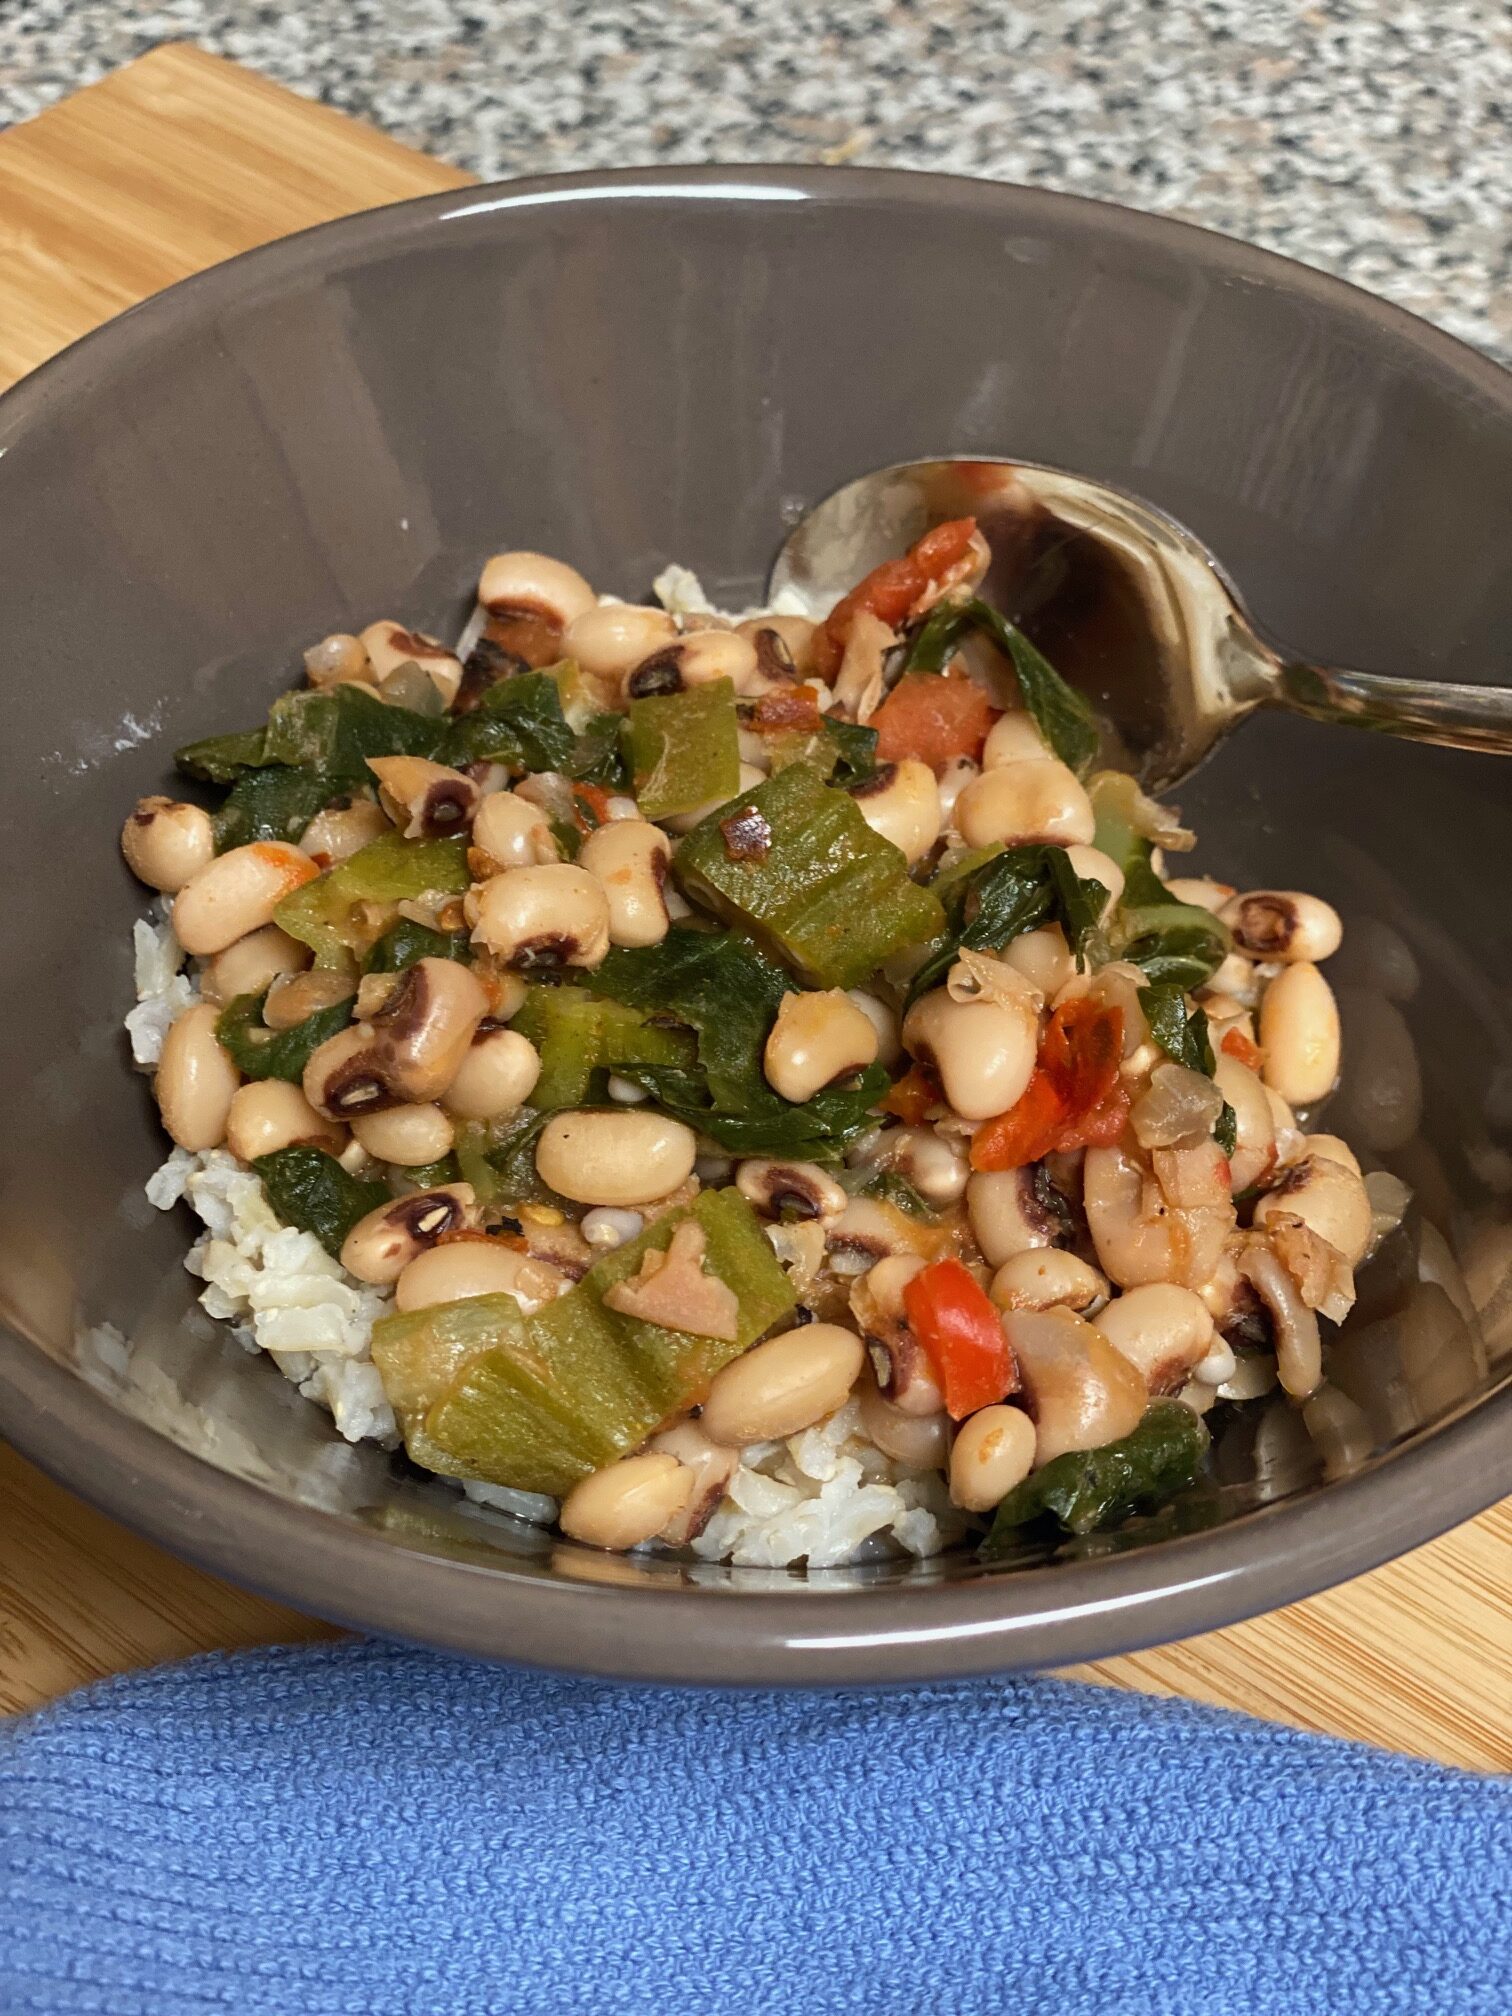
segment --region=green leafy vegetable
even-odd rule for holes
[[[938,1215],[911,1183],[893,1171],[883,1170],[869,1175],[859,1186],[855,1194],[890,1204],[907,1215],[916,1219],[931,1220]]]
[[[333,1157],[316,1148],[294,1146],[255,1159],[251,1166],[261,1179],[271,1207],[283,1222],[314,1235],[333,1257],[338,1257],[346,1236],[363,1216],[391,1200],[384,1183],[360,1181],[349,1174]]]
[[[690,812],[712,800],[732,798],[739,785],[738,722],[732,681],[723,678],[681,693],[652,696],[630,702],[625,731],[625,746],[634,781],[634,790],[644,817],[654,820]]]
[[[407,840],[395,833],[384,835],[322,875],[295,890],[279,904],[274,916],[282,929],[314,950],[317,967],[349,968],[362,937],[355,918],[358,905],[414,899],[433,892],[460,893],[469,887],[465,839]]]
[[[1213,1137],[1225,1155],[1232,1158],[1237,1147],[1237,1112],[1226,1099],[1213,1128]]]
[[[297,843],[314,817],[340,792],[322,771],[273,766],[244,771],[212,819],[217,853],[262,839]]]
[[[367,758],[406,754],[433,758],[445,731],[445,721],[376,698],[350,681],[323,691],[303,690],[283,695],[270,708],[262,762],[315,770],[332,780],[334,785],[372,784]]]
[[[456,767],[474,761],[497,761],[517,770],[562,771],[572,760],[578,741],[563,711],[563,684],[576,681],[576,667],[566,663],[554,668],[516,674],[487,689],[475,711],[446,724],[437,759]]]
[[[534,1044],[541,1057],[541,1074],[531,1095],[532,1104],[547,1111],[598,1103],[608,1096],[604,1080],[610,1072],[624,1074],[630,1067],[655,1066],[687,1070],[696,1063],[692,1031],[656,1026],[641,1010],[608,997],[595,996],[578,987],[530,986],[523,1006],[512,1019],[512,1027]]]
[[[871,1066],[853,1088],[829,1088],[801,1106],[787,1103],[768,1086],[761,1068],[762,1052],[783,995],[793,989],[789,978],[747,941],[734,935],[674,927],[658,945],[634,950],[616,948],[585,980],[589,990],[694,1031],[697,1058],[693,1065],[620,1062],[617,1071],[645,1088],[660,1107],[739,1155],[777,1155],[832,1162],[871,1121],[870,1109],[887,1089],[886,1072]]]
[[[848,788],[869,778],[877,768],[876,751],[879,735],[877,729],[825,716],[821,733],[835,746],[836,758],[831,780],[839,788]]]
[[[622,717],[614,713],[604,713],[592,717],[577,735],[572,753],[565,766],[566,774],[575,780],[595,784],[611,790],[626,790],[631,782],[630,767],[622,747]]]
[[[1208,1445],[1208,1434],[1200,1418],[1178,1400],[1155,1400],[1130,1435],[1097,1449],[1065,1453],[1031,1475],[1001,1502],[981,1552],[988,1555],[1005,1550],[1016,1542],[1020,1528],[1040,1519],[1053,1518],[1070,1534],[1081,1535],[1115,1526],[1139,1509],[1155,1506],[1192,1484]]]
[[[1076,876],[1065,848],[1040,843],[988,851],[964,872],[947,870],[934,884],[944,907],[947,926],[909,986],[908,1005],[942,981],[962,948],[998,954],[1018,936],[1046,924],[1058,923],[1080,965],[1090,954],[1108,892],[1097,880]]]
[[[406,1166],[402,1172],[406,1185],[416,1191],[429,1189],[458,1182],[461,1178],[461,1171],[457,1156],[453,1153],[427,1164]]]
[[[1227,926],[1208,910],[1174,900],[1151,866],[1152,844],[1134,825],[1134,807],[1139,794],[1134,779],[1112,772],[1102,772],[1092,780],[1089,791],[1096,819],[1094,844],[1114,861],[1124,873],[1125,885],[1110,926],[1110,940],[1115,956],[1140,966],[1152,982],[1190,992],[1203,985],[1227,956],[1233,942]]]
[[[348,999],[314,1013],[292,1027],[279,1031],[269,1030],[261,1019],[267,991],[260,993],[237,996],[223,1010],[216,1023],[216,1036],[245,1078],[261,1080],[277,1078],[298,1084],[314,1050],[350,1023],[354,1005]]]
[[[828,787],[808,765],[797,762],[706,818],[678,848],[674,872],[690,896],[753,938],[810,984],[823,988],[856,986],[894,953],[938,936],[945,917],[936,895],[911,880],[902,852],[873,831],[848,793]],[[725,826],[745,813],[755,814],[770,833],[769,845],[757,858],[735,858],[727,844]]]
[[[201,739],[175,750],[175,765],[187,774],[202,781],[231,785],[249,769],[260,766],[267,760],[264,754],[266,730],[259,729]]]
[[[582,1477],[640,1445],[658,1424],[700,1400],[716,1372],[794,1308],[796,1296],[749,1205],[735,1190],[705,1191],[690,1206],[666,1214],[630,1242],[596,1263],[578,1285],[527,1319],[511,1296],[486,1296],[385,1319],[374,1327],[373,1356],[404,1423],[412,1456],[516,1488],[563,1495]],[[669,1330],[612,1311],[602,1301],[608,1288],[638,1272],[646,1252],[665,1250],[678,1226],[692,1219],[705,1233],[704,1268],[735,1290],[739,1312],[737,1337],[723,1341]]]
[[[1099,735],[1094,713],[1085,698],[1065,682],[1027,637],[987,602],[975,597],[965,602],[947,599],[937,604],[913,638],[902,670],[941,672],[963,635],[974,629],[987,635],[1011,660],[1022,699],[1049,748],[1079,776],[1084,775],[1097,755]]]
[[[472,953],[468,934],[464,931],[440,932],[402,917],[374,946],[365,963],[365,972],[397,973],[425,958],[448,958],[464,963],[470,962]]]
[[[1153,1038],[1173,1061],[1211,1078],[1216,1068],[1206,1014],[1201,1008],[1187,1009],[1182,989],[1167,983],[1153,983],[1138,990],[1138,998]]]

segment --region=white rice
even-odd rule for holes
[[[168,920],[166,903],[159,903],[159,918],[137,920],[133,932],[135,989],[138,1003],[125,1018],[135,1064],[141,1069],[152,1069],[158,1064],[165,1036],[174,1021],[199,999],[198,986],[180,970],[185,957]]]
[[[785,588],[771,602],[737,612],[719,610],[710,602],[697,575],[687,568],[674,564],[663,569],[653,582],[653,592],[663,608],[676,617],[699,616],[718,616],[729,622],[747,621],[763,615],[786,615],[806,617],[810,614],[809,605],[797,591]],[[603,601],[612,601],[617,598],[604,597]]]

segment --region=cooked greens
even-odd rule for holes
[[[983,851],[971,864],[962,863],[939,877],[935,885],[944,909],[946,925],[910,984],[908,1004],[943,981],[962,948],[999,954],[1016,938],[1045,924],[1058,923],[1080,965],[1088,957],[1109,892],[1095,880],[1077,876],[1063,847],[1038,844]]]
[[[343,1243],[354,1225],[371,1211],[390,1201],[390,1193],[385,1183],[360,1180],[350,1175],[332,1156],[314,1147],[292,1146],[255,1159],[251,1166],[262,1180],[271,1208],[284,1223],[313,1234],[333,1257],[339,1257]]]
[[[1101,772],[1088,787],[1096,819],[1094,844],[1121,868],[1126,881],[1109,930],[1114,956],[1142,967],[1150,981],[1190,992],[1206,983],[1232,948],[1231,933],[1218,917],[1197,906],[1174,900],[1151,866],[1152,843],[1134,824],[1134,808],[1140,795],[1133,779],[1114,772]]]
[[[245,1078],[260,1080],[277,1078],[298,1084],[315,1049],[350,1023],[354,1006],[349,999],[315,1012],[290,1028],[277,1031],[268,1028],[261,1019],[268,992],[261,993],[238,996],[223,1009],[216,1023],[216,1036]]]
[[[904,660],[903,671],[941,672],[964,634],[975,630],[987,636],[1011,661],[1023,703],[1050,749],[1079,776],[1085,775],[1098,752],[1099,734],[1094,713],[1085,698],[1068,685],[1024,634],[984,600],[941,599],[912,637]]]
[[[1021,1528],[1052,1518],[1067,1532],[1079,1536],[1113,1527],[1138,1510],[1156,1506],[1192,1484],[1210,1441],[1201,1417],[1179,1400],[1157,1399],[1130,1435],[1099,1448],[1064,1453],[1033,1473],[1001,1502],[982,1550],[987,1556],[1017,1544]]]

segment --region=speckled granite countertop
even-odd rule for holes
[[[849,161],[956,170],[1105,197],[1217,227],[1345,276],[1512,360],[1512,10],[1504,0],[1122,0],[828,0],[554,0],[303,0],[299,10],[247,0],[0,0],[0,123],[25,117],[165,40],[190,39],[489,177],[651,161]]]

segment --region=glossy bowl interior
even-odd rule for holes
[[[1345,914],[1346,1076],[1328,1123],[1415,1187],[1414,1214],[1374,1265],[1332,1367],[1339,1397],[1320,1424],[1277,1402],[1219,1428],[1216,1490],[1201,1520],[984,1572],[970,1556],[803,1576],[599,1556],[472,1510],[371,1447],[347,1448],[317,1411],[198,1313],[181,1262],[191,1225],[147,1206],[140,1185],[164,1153],[145,1084],[125,1066],[130,922],[143,906],[115,846],[129,804],[166,783],[174,744],[257,720],[311,638],[387,614],[445,633],[462,615],[482,555],[524,543],[568,556],[601,587],[635,597],[669,558],[695,566],[717,598],[752,596],[789,517],[854,472],[960,446],[1051,462],[1120,483],[1187,521],[1222,557],[1268,627],[1306,653],[1424,678],[1506,678],[1512,621],[1512,393],[1496,367],[1368,297],[1226,240],[1096,204],[944,178],[854,172],[707,170],[579,178],[446,195],[321,229],[174,288],[73,349],[0,403],[0,550],[7,558],[3,839],[8,881],[0,1186],[0,1426],[25,1451],[112,1513],[225,1573],[340,1620],[506,1658],[642,1677],[775,1682],[900,1678],[1065,1661],[1196,1631],[1298,1596],[1422,1540],[1512,1489],[1508,1195],[1512,1188],[1512,934],[1506,929],[1512,769],[1277,717],[1253,720],[1181,794],[1205,871],[1321,892]]]

